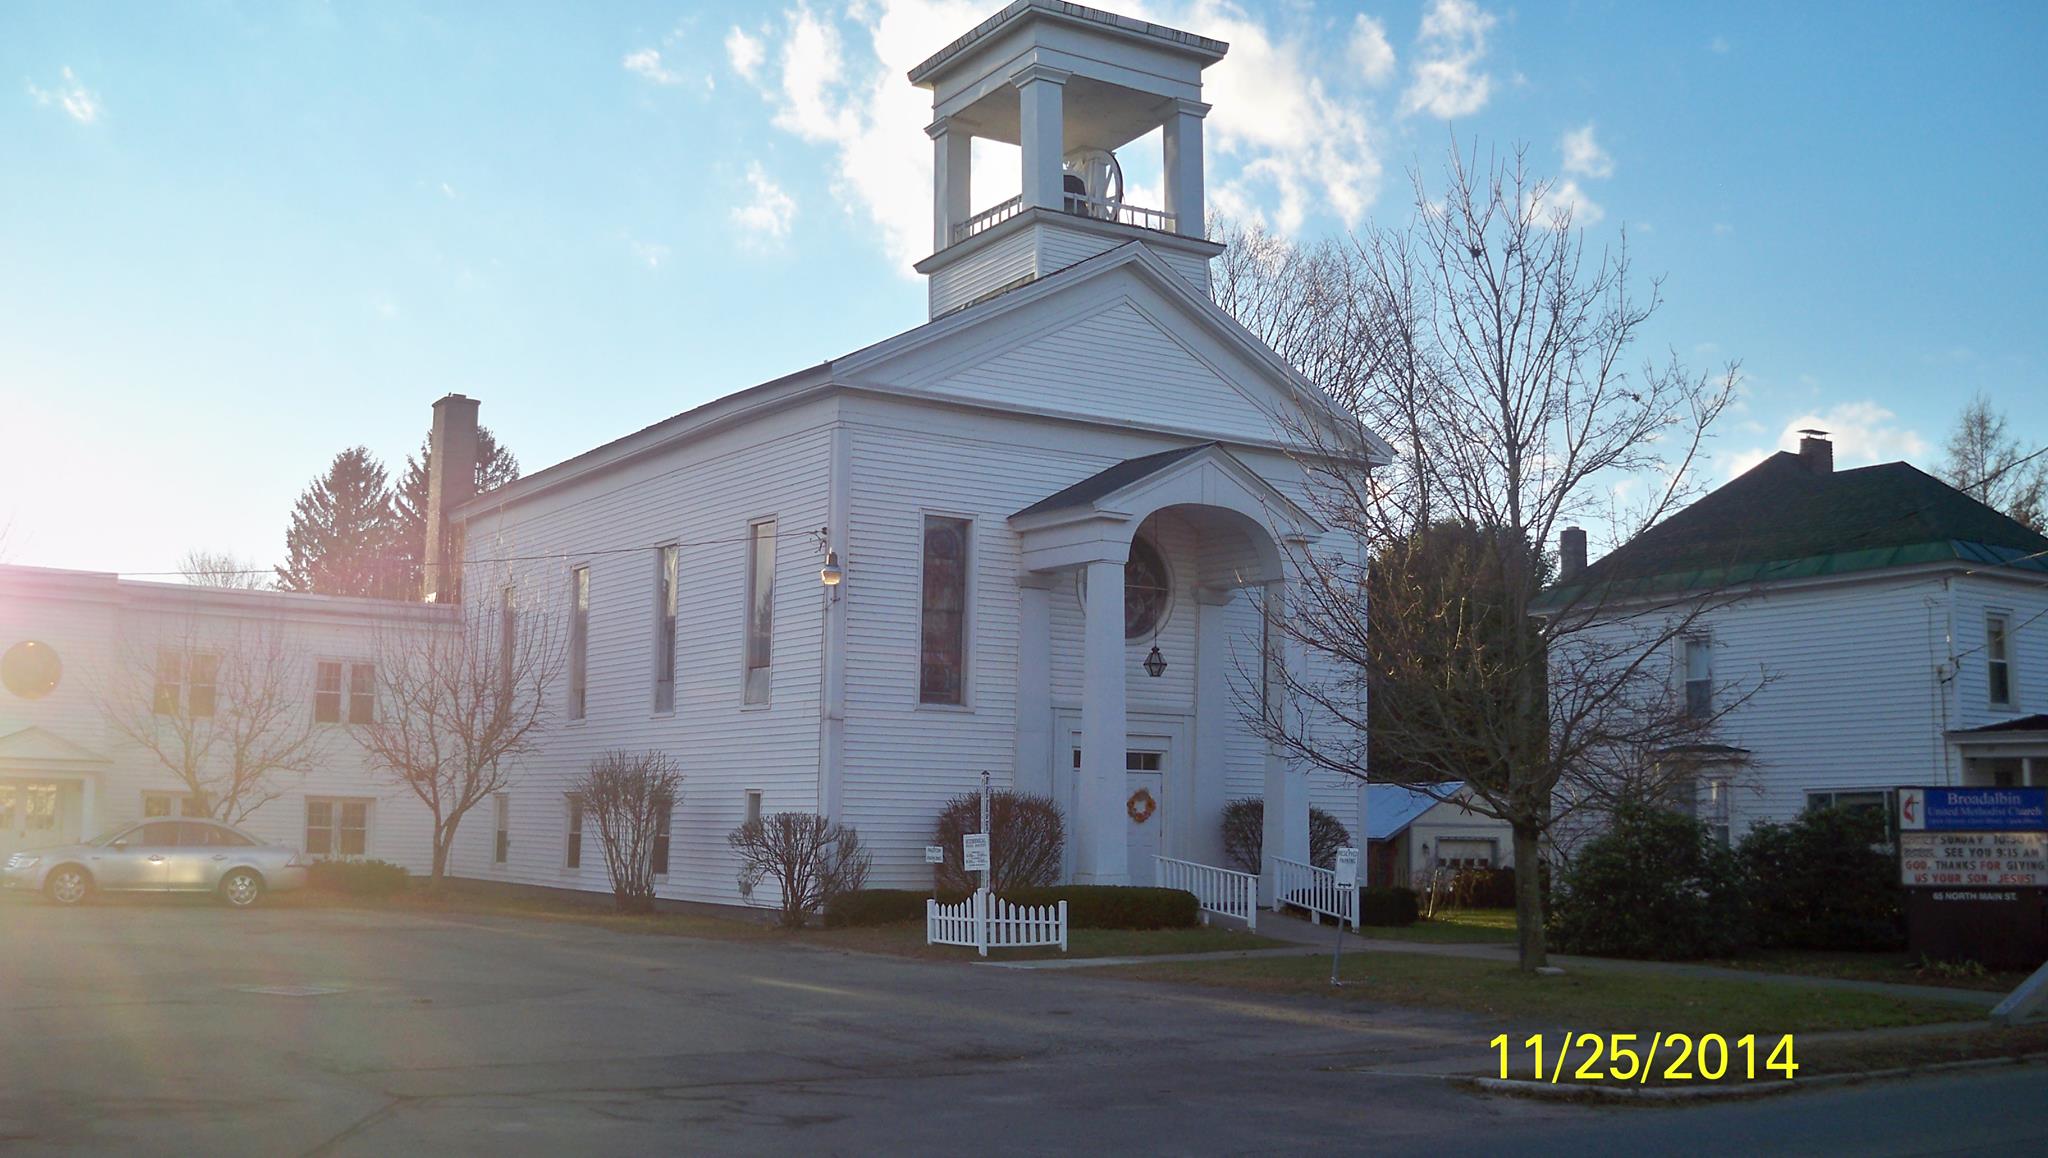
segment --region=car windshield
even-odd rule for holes
[[[86,842],[90,846],[104,846],[109,844],[118,837],[128,832],[133,826],[129,824],[124,824],[110,829]]]

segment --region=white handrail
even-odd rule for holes
[[[951,242],[957,243],[972,237],[1017,214],[1022,208],[1022,199],[1020,194],[998,204],[971,217],[966,221],[954,225],[951,232]]]
[[[1256,875],[1163,856],[1155,856],[1158,884],[1162,887],[1187,891],[1195,896],[1207,922],[1209,912],[1245,921],[1248,930],[1256,931],[1258,880]]]
[[[1359,890],[1357,885],[1339,886],[1335,871],[1276,857],[1273,907],[1276,912],[1288,903],[1309,911],[1319,924],[1323,916],[1330,916],[1340,924],[1348,923],[1354,928],[1359,927]]]
[[[1176,232],[1178,218],[1171,212],[1143,207],[1084,194],[1068,193],[1064,195],[1064,207],[1068,213],[1161,232]]]

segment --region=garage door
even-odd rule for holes
[[[1475,839],[1441,839],[1438,843],[1438,862],[1446,867],[1461,868],[1491,868],[1495,859],[1495,842],[1491,840]]]

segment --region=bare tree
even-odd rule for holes
[[[1050,797],[1001,790],[991,793],[989,802],[990,880],[994,891],[1055,884],[1061,867],[1065,837],[1063,815]],[[962,835],[981,832],[981,795],[978,791],[955,796],[942,807],[933,830],[932,841],[944,850],[945,860],[934,869],[938,886],[948,890],[972,890],[979,885],[979,876],[964,869]]]
[[[269,570],[258,568],[228,553],[195,548],[186,552],[178,564],[178,570],[188,584],[225,589],[258,590],[268,586],[266,580]]]
[[[1987,396],[1979,392],[1964,407],[1946,445],[1946,456],[1938,472],[1949,484],[2037,531],[2048,528],[2048,446],[2029,449],[2009,430],[2006,416],[1993,408]]]
[[[1414,176],[1416,216],[1407,227],[1379,229],[1353,241],[1343,281],[1351,300],[1327,305],[1306,330],[1360,348],[1339,361],[1348,374],[1324,383],[1343,417],[1303,414],[1291,420],[1315,513],[1338,534],[1296,554],[1294,596],[1275,616],[1278,633],[1309,661],[1271,668],[1276,695],[1241,688],[1247,717],[1258,732],[1307,765],[1364,778],[1370,701],[1373,750],[1397,756],[1371,775],[1448,801],[1450,781],[1462,781],[1471,810],[1506,821],[1513,833],[1520,961],[1525,969],[1545,963],[1539,872],[1547,833],[1594,795],[1560,786],[1682,776],[1670,753],[1702,746],[1737,696],[1724,696],[1714,711],[1696,713],[1674,692],[1672,653],[1714,601],[1685,597],[1626,604],[1613,585],[1546,588],[1548,543],[1569,524],[1594,521],[1620,541],[1677,509],[1698,490],[1693,469],[1710,427],[1732,397],[1737,369],[1694,375],[1674,361],[1632,363],[1632,351],[1659,302],[1656,281],[1638,297],[1625,247],[1594,256],[1518,153],[1482,164],[1452,151],[1439,197]],[[1392,470],[1369,464],[1370,430],[1386,436],[1400,451]],[[1458,527],[1453,550],[1429,529]]]
[[[207,632],[194,622],[177,635],[159,637],[154,646],[132,645],[118,651],[110,678],[101,681],[96,694],[101,715],[115,732],[146,752],[181,782],[194,811],[235,824],[285,791],[279,778],[309,773],[331,747],[315,723],[307,692],[305,656],[275,627],[241,622],[221,632]]]
[[[675,761],[665,753],[610,751],[592,761],[570,790],[581,801],[585,816],[596,822],[617,909],[624,912],[647,912],[653,910],[655,873],[666,869],[656,863],[657,850],[666,844],[672,811],[682,780]]]
[[[763,881],[772,878],[780,887],[779,909],[782,926],[802,929],[809,916],[837,896],[863,888],[871,867],[871,855],[862,847],[856,830],[814,813],[780,812],[742,824],[728,835],[728,844],[741,859],[738,880],[743,892],[750,893]]]
[[[432,821],[432,885],[443,880],[459,825],[470,810],[507,786],[514,761],[536,748],[551,714],[549,692],[561,668],[561,652],[546,615],[466,604],[455,621],[443,624],[410,623],[380,630],[375,645],[376,712],[370,722],[350,725],[352,732],[373,763],[390,781],[411,791],[429,811]]]

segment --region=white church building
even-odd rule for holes
[[[608,889],[601,856],[583,851],[568,787],[595,756],[613,750],[668,752],[683,771],[660,896],[743,904],[726,835],[752,814],[814,810],[856,827],[875,858],[874,885],[928,884],[922,853],[942,804],[992,774],[995,785],[1053,797],[1067,814],[1067,879],[1087,883],[1152,883],[1156,855],[1222,865],[1222,809],[1235,797],[1265,798],[1269,889],[1274,855],[1305,861],[1310,802],[1361,832],[1362,784],[1285,762],[1246,725],[1271,664],[1303,663],[1265,619],[1287,601],[1299,552],[1362,549],[1318,522],[1288,430],[1319,420],[1355,433],[1358,456],[1382,462],[1390,453],[1210,299],[1209,264],[1223,249],[1205,238],[1202,73],[1227,47],[1203,37],[1069,4],[1019,0],[917,66],[908,79],[933,93],[934,206],[928,322],[873,345],[715,400],[477,497],[467,494],[479,404],[456,394],[434,404],[436,492],[447,531],[430,545],[429,584],[458,552],[470,607],[543,608],[563,629],[567,658],[542,743],[515,768],[508,792],[467,819],[451,868],[459,876],[586,890]],[[975,137],[1018,145],[1022,193],[996,205],[977,204],[970,165]],[[1115,152],[1155,133],[1163,142],[1164,206],[1127,204]],[[55,737],[63,727],[0,695],[0,734],[32,723]],[[105,821],[142,807],[126,790],[93,798]],[[364,838],[391,858],[424,868],[428,848],[394,850],[374,831]],[[273,804],[296,819],[307,801],[291,794]],[[407,805],[365,788],[395,820]]]

